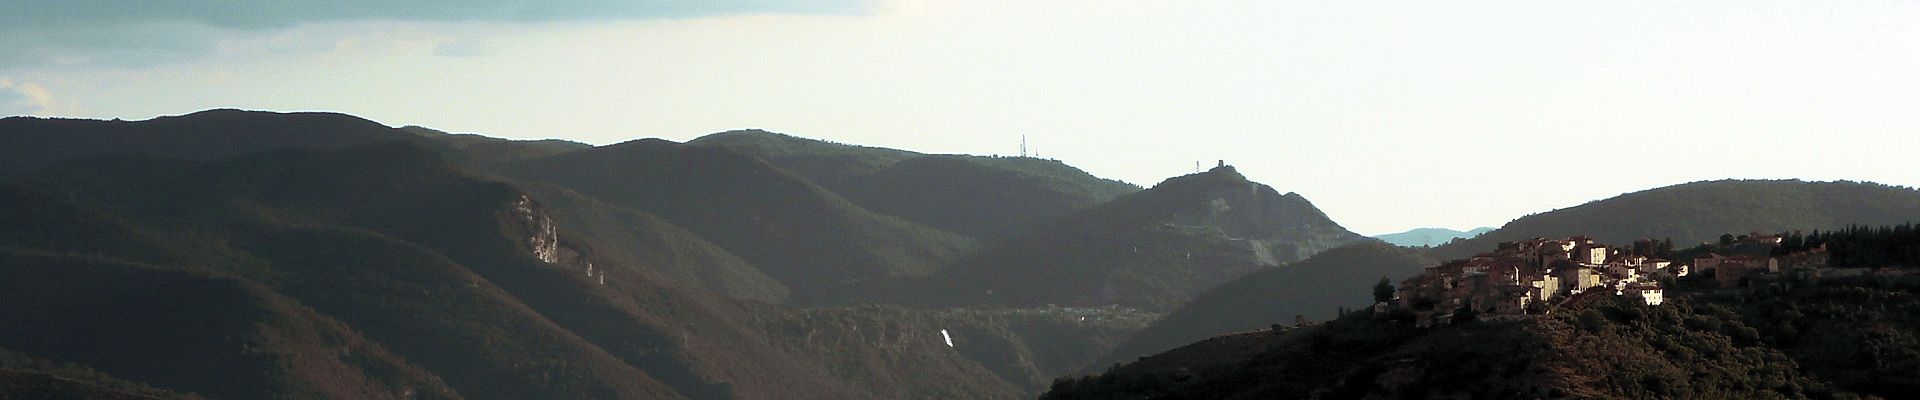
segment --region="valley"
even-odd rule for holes
[[[556,140],[518,141],[411,126],[395,128],[345,114],[218,110],[140,121],[0,118],[0,325],[0,398],[340,398],[541,399],[548,398],[835,399],[1101,398],[1120,393],[1170,397],[1235,395],[1520,393],[1528,396],[1883,393],[1908,386],[1902,375],[1848,369],[1817,350],[1836,345],[1800,332],[1831,326],[1866,329],[1906,323],[1905,307],[1849,322],[1850,300],[1822,304],[1818,316],[1780,316],[1753,305],[1807,299],[1904,298],[1906,281],[1792,280],[1793,266],[1721,281],[1673,272],[1703,256],[1727,272],[1748,264],[1713,257],[1789,257],[1815,248],[1793,229],[1812,231],[1844,267],[1899,271],[1916,258],[1902,245],[1920,218],[1920,191],[1865,182],[1709,181],[1652,189],[1524,217],[1482,234],[1402,247],[1351,232],[1302,194],[1264,184],[1228,164],[1143,187],[1100,177],[1053,159],[923,153],[834,143],[757,130],[726,131],[683,142],[641,139],[600,146]],[[1611,273],[1634,273],[1627,283],[1682,292],[1661,308],[1603,299],[1572,307],[1545,293],[1521,297],[1566,310],[1534,316],[1494,284],[1458,289],[1474,272],[1544,291]],[[1484,336],[1517,350],[1457,367],[1512,375],[1521,386],[1463,380],[1439,365],[1474,354],[1455,333]],[[1695,384],[1642,376],[1597,378],[1623,392],[1569,392],[1592,383],[1566,373],[1625,366],[1712,378]],[[1632,355],[1597,366],[1537,360],[1584,346]],[[1371,292],[1381,280],[1406,285],[1399,308],[1379,309]],[[1558,261],[1591,263],[1566,280],[1535,256],[1566,245]],[[1446,325],[1463,306],[1481,315],[1527,315],[1539,318]],[[1304,376],[1297,382],[1261,387],[1249,373]],[[1712,368],[1682,363],[1679,349],[1714,354]],[[1618,347],[1599,344],[1652,337],[1679,341]],[[1750,253],[1767,236],[1793,251]],[[1536,273],[1486,274],[1515,262]],[[1727,375],[1735,372],[1768,376],[1765,384]],[[1834,340],[1870,342],[1863,333]]]

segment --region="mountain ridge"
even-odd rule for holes
[[[801,303],[837,303],[860,298],[866,279],[926,274],[973,245],[969,240],[864,210],[837,195],[752,156],[725,149],[689,146],[660,139],[642,139],[500,166],[501,172],[517,179],[550,183],[598,198],[602,202],[652,213],[683,227],[749,261],[791,289]],[[621,171],[616,176],[601,171]]]
[[[211,109],[177,116],[163,116],[141,121],[100,120],[65,118],[16,117],[0,119],[0,135],[13,144],[9,150],[0,150],[0,174],[14,174],[62,160],[86,156],[120,154],[166,155],[171,157],[203,160],[259,151],[295,148],[336,148],[394,139],[388,126],[347,114],[324,112],[274,113],[233,109]],[[268,114],[274,118],[257,118]]]
[[[233,154],[171,153],[175,145],[97,154],[74,154],[0,184],[0,201],[25,205],[1,210],[0,248],[95,253],[175,268],[211,268],[270,283],[270,288],[359,330],[477,398],[675,397],[998,398],[1036,394],[1046,378],[1079,367],[1144,322],[1062,310],[1002,314],[907,309],[895,314],[856,308],[820,313],[779,305],[778,284],[755,290],[754,278],[702,275],[717,271],[684,267],[717,262],[739,271],[760,268],[735,257],[663,218],[559,186],[502,175],[497,167],[587,150],[568,144],[453,138],[488,142],[486,154],[471,154],[429,133],[358,123],[352,139],[309,146],[301,142],[259,151],[236,149]],[[155,138],[180,142],[247,139],[253,131],[211,124],[186,128],[184,136]],[[941,328],[954,328],[974,350],[956,351],[930,341]],[[286,114],[235,111],[255,125],[300,119]],[[608,214],[633,218],[629,221],[573,226]],[[376,265],[408,272],[390,278],[368,273]],[[711,149],[717,157],[760,162],[722,149]],[[910,323],[873,321],[885,315],[907,315]],[[61,132],[61,125],[41,125],[36,134]],[[661,141],[637,141],[628,147],[662,146]],[[748,167],[771,175],[787,174],[776,168]],[[564,352],[571,363],[545,362]],[[1100,320],[1070,319],[1068,314],[1096,316]],[[593,171],[618,177],[621,169]],[[804,191],[808,182],[786,179]]]
[[[1479,227],[1464,231],[1459,231],[1446,228],[1416,228],[1401,232],[1376,235],[1371,237],[1399,246],[1408,247],[1427,247],[1443,245],[1455,239],[1469,239],[1496,229],[1492,227]]]
[[[1067,305],[1119,305],[1161,311],[1170,310],[1203,290],[1250,272],[1302,259],[1319,251],[1366,238],[1340,227],[1297,193],[1280,194],[1270,187],[1249,181],[1229,166],[1207,172],[1168,179],[1155,187],[1073,214],[1009,243],[983,250],[945,270],[930,283],[949,302],[971,301],[1014,305],[1062,304]]]
[[[1679,246],[1711,241],[1724,233],[1779,232],[1795,229],[1837,229],[1856,224],[1865,225],[1920,221],[1920,190],[1867,182],[1843,181],[1757,180],[1726,180],[1695,182],[1637,191],[1570,207],[1521,217],[1479,237],[1435,247],[1435,258],[1449,259],[1465,257],[1501,242],[1534,238],[1588,235],[1602,242],[1627,243],[1643,239],[1672,240]]]
[[[1157,353],[1220,334],[1263,329],[1274,323],[1292,324],[1296,316],[1311,321],[1323,321],[1337,317],[1340,309],[1362,309],[1371,304],[1370,290],[1382,277],[1395,282],[1419,274],[1426,266],[1438,264],[1417,252],[1406,250],[1383,242],[1370,240],[1355,243],[1322,252],[1297,263],[1252,273],[1212,288],[1132,336],[1090,367],[1101,367]]]
[[[902,150],[835,143],[760,130],[737,130],[711,134],[688,141],[687,145],[724,148],[753,155],[832,190],[864,208],[976,239],[983,243],[995,243],[1009,239],[1070,212],[1099,204],[1141,188],[1122,182],[1100,178],[1058,161],[1032,158],[920,153]]]
[[[749,132],[679,143],[646,138],[599,147],[563,141],[516,141],[412,127],[393,128],[345,114],[213,111],[134,122],[6,118],[0,125],[0,260],[0,295],[34,307],[1,311],[0,318],[27,322],[63,305],[95,300],[137,321],[188,315],[232,324],[154,323],[132,331],[208,346],[140,367],[26,331],[0,332],[0,370],[21,360],[46,360],[17,374],[0,371],[0,381],[63,389],[46,371],[96,368],[77,381],[109,390],[76,392],[146,396],[373,398],[414,396],[446,398],[999,398],[1031,396],[1051,378],[1226,331],[1241,331],[1363,305],[1367,285],[1458,247],[1401,250],[1347,231],[1302,196],[1251,181],[1231,167],[1170,179],[1148,190],[1113,184],[1059,162],[1029,158],[926,154],[789,137],[756,151],[720,140],[763,141],[773,133]],[[1862,183],[1734,182],[1729,194],[1624,196],[1689,207],[1583,206],[1570,221],[1602,221],[1639,209],[1672,232],[1773,223],[1883,223],[1910,215],[1914,190]],[[249,346],[269,374],[223,382],[181,367]],[[193,298],[190,290],[159,290],[156,304],[194,304],[191,310],[148,309],[96,291],[56,292],[36,285],[163,288],[222,287]],[[1590,225],[1528,222],[1502,227],[1517,236]],[[102,338],[63,322],[61,340]],[[1025,207],[985,209],[996,198]],[[1762,221],[1758,214],[1806,216]],[[1616,236],[1641,235],[1631,225]]]

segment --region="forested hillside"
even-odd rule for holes
[[[969,246],[970,239],[865,210],[779,167],[730,150],[651,142],[596,148],[562,142],[518,142],[414,128],[396,129],[337,114],[280,114],[224,110],[136,123],[12,118],[0,123],[24,141],[72,137],[143,144],[101,151],[48,147],[31,168],[11,172],[0,185],[0,253],[10,331],[0,332],[8,396],[68,395],[86,397],[516,398],[1001,398],[1033,395],[1051,377],[1080,368],[1154,316],[1109,309],[960,310],[856,307],[812,309],[790,307],[803,288],[853,299],[863,281],[928,273]],[[252,140],[226,150],[187,148],[192,143]],[[6,145],[6,153],[28,155],[37,149]],[[111,316],[112,330],[97,330],[99,316]],[[955,347],[942,342],[942,330],[958,338]]]
[[[1477,398],[1900,398],[1920,389],[1920,351],[1912,334],[1920,317],[1920,280],[1905,267],[1882,264],[1874,274],[1848,273],[1854,266],[1794,265],[1775,273],[1752,274],[1736,283],[1715,279],[1716,269],[1660,279],[1667,289],[1663,303],[1606,290],[1585,293],[1531,312],[1482,315],[1461,311],[1429,326],[1417,310],[1391,305],[1379,309],[1347,311],[1331,322],[1297,325],[1276,321],[1273,329],[1218,336],[1112,368],[1099,375],[1057,379],[1045,399],[1112,398],[1371,398],[1376,397]],[[1859,229],[1817,240],[1813,251],[1781,246],[1779,251],[1793,255],[1820,254],[1839,260],[1880,252],[1862,243],[1919,243],[1891,228]],[[1749,244],[1710,245],[1675,253],[1737,252]]]
[[[649,138],[600,147],[555,140],[516,141],[414,127],[392,128],[348,115],[217,110],[145,121],[6,118],[0,128],[0,303],[0,398],[320,398],[564,399],[579,398],[1003,398],[1036,396],[1056,377],[1110,365],[1207,337],[1365,308],[1370,285],[1431,263],[1422,250],[1392,247],[1347,231],[1303,197],[1254,182],[1231,167],[1173,178],[1145,191],[1046,159],[927,154],[835,144],[763,132],[725,132],[684,144]],[[1056,396],[1121,393],[1171,396],[1345,394],[1422,395],[1719,396],[1890,394],[1909,389],[1904,280],[1829,281],[1698,296],[1671,312],[1610,305],[1540,320],[1409,331],[1402,316],[1351,312],[1317,328],[1216,338],[1126,367],[1098,378],[1061,382]],[[1808,229],[1784,236],[1792,251],[1830,250],[1837,262],[1897,268],[1913,264],[1914,190],[1868,183],[1698,182],[1523,218],[1470,243],[1616,225],[1599,234],[1637,238]],[[1480,331],[1521,351],[1494,356],[1457,348]],[[1627,356],[1582,364],[1563,364],[1552,355],[1591,348]],[[1561,373],[1583,368],[1638,371],[1580,381]],[[1305,377],[1276,387],[1256,385],[1262,372]],[[1455,372],[1517,377],[1499,382],[1460,378]],[[1547,364],[1548,373],[1486,363]],[[1179,365],[1172,378],[1152,365]],[[1464,251],[1459,242],[1430,252]]]
[[[1076,210],[1087,208],[1139,190],[1136,186],[1094,176],[1058,161],[1026,157],[996,157],[961,155],[930,155],[900,150],[839,144],[762,131],[750,130],[717,133],[689,141],[688,145],[722,147],[759,157],[832,190],[863,207],[990,243],[1005,241]]]
[[[1168,314],[1117,347],[1093,367],[1099,368],[1168,350],[1223,333],[1268,329],[1272,323],[1292,324],[1298,316],[1315,322],[1334,318],[1339,310],[1360,310],[1373,304],[1370,288],[1383,278],[1397,281],[1420,273],[1425,267],[1436,263],[1420,254],[1375,241],[1367,241],[1326,251],[1298,263],[1253,273],[1206,291],[1179,309]]]
[[[1548,238],[1587,235],[1605,243],[1627,243],[1641,239],[1670,239],[1682,246],[1711,241],[1723,233],[1774,232],[1796,229],[1838,229],[1857,224],[1868,225],[1920,221],[1920,190],[1865,182],[1806,182],[1794,180],[1727,180],[1690,183],[1636,192],[1563,209],[1522,217],[1478,237],[1436,248],[1436,257],[1446,259],[1463,257],[1502,242],[1541,237]]]

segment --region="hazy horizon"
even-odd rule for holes
[[[1920,186],[1920,166],[1906,161],[1919,133],[1920,54],[1906,50],[1907,38],[1920,37],[1920,4],[1897,2],[1718,1],[1697,3],[1539,4],[1490,3],[1342,4],[1236,1],[1189,3],[1052,1],[878,1],[583,4],[492,1],[460,12],[433,7],[338,6],[323,13],[297,5],[262,4],[243,11],[195,1],[151,9],[84,1],[34,6],[39,12],[0,18],[13,42],[0,45],[0,114],[141,119],[213,108],[339,111],[395,126],[412,125],[510,138],[558,138],[600,145],[650,136],[682,141],[713,132],[754,128],[837,142],[936,153],[1015,155],[1024,134],[1032,151],[1106,177],[1147,186],[1223,159],[1254,180],[1306,196],[1340,224],[1368,236],[1430,226],[1465,230],[1630,192],[1700,180],[1739,179],[1853,180]]]

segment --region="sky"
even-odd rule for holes
[[[511,138],[558,138],[603,145],[652,136],[681,141],[718,131],[755,128],[832,141],[936,153],[1017,154],[1023,135],[1034,152],[1105,177],[1147,186],[1222,159],[1256,181],[1306,196],[1337,222],[1366,235],[1423,227],[1473,228],[1634,191],[1700,180],[1753,179],[1858,180],[1920,187],[1920,1],[1273,1],[989,0],[693,1],[277,1],[187,0],[166,2],[0,0],[0,110],[0,114],[139,119],[217,108],[344,112],[395,126],[413,125]]]

